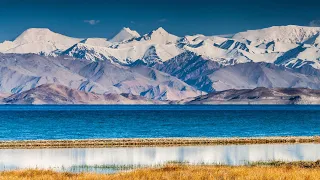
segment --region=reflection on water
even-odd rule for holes
[[[100,165],[136,165],[149,166],[162,164],[171,161],[188,162],[194,164],[199,164],[203,163],[210,164],[217,164],[240,165],[248,162],[277,160],[290,161],[296,161],[300,160],[309,161],[314,161],[320,159],[320,144],[266,144],[264,145],[232,145],[210,146],[169,147],[148,147],[126,148],[99,148],[69,149],[8,149],[0,150],[0,170],[18,169],[27,168],[53,168],[58,170],[65,169],[69,169],[72,167],[85,165],[89,166]],[[104,171],[97,169],[93,169],[87,168],[86,171],[114,172],[112,170]],[[81,168],[71,170],[74,171],[81,171]]]

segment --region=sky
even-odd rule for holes
[[[144,34],[160,27],[162,27],[171,33],[179,36],[197,34],[212,35],[231,34],[252,29],[258,29],[278,25],[320,26],[320,1],[303,0],[270,0],[266,1],[240,0],[221,0],[217,1],[213,0],[147,0],[63,0],[0,0],[0,42],[7,40],[12,40],[28,28],[48,28],[53,31],[62,34],[73,37],[85,38],[90,37],[99,37],[110,38],[116,34],[123,27],[128,27],[139,32],[140,34]]]

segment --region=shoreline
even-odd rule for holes
[[[163,146],[167,147],[174,146],[194,146],[217,145],[229,145],[264,144],[275,144],[310,143],[320,143],[320,136],[277,136],[273,137],[243,137],[221,138],[132,138],[98,139],[59,140],[22,140],[4,141],[0,141],[0,149],[35,149],[58,148],[96,148],[129,147],[148,147]]]

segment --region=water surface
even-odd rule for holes
[[[242,165],[250,162],[263,161],[272,161],[276,160],[287,161],[315,161],[320,159],[320,144],[261,144],[259,145],[228,145],[206,146],[170,147],[146,147],[124,148],[110,148],[56,149],[4,149],[0,150],[0,170],[32,168],[50,169],[61,171],[70,171],[74,172],[85,171],[110,173],[118,171],[117,169],[109,168],[94,168],[95,165],[114,166],[151,166],[160,165],[170,161],[181,162],[187,162],[191,164],[211,164]],[[84,164],[88,168],[83,168]]]
[[[273,136],[309,136],[320,135],[320,106],[282,106],[236,105],[228,106],[224,105],[206,106],[139,106],[134,105],[114,106],[24,106],[17,105],[13,106],[0,106],[0,140],[53,139],[81,139],[104,138],[126,138],[171,137],[240,137]]]

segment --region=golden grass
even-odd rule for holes
[[[65,173],[61,173],[45,170],[22,170],[2,172],[0,174],[0,180],[14,180],[18,179],[27,180],[77,180],[82,180],[87,179],[98,180],[102,179],[109,180],[136,180],[140,179],[147,180],[152,180],[156,179],[165,180],[173,179],[178,180],[187,180],[191,179],[198,180],[212,179],[223,180],[250,180],[254,179],[261,180],[271,180],[275,179],[292,180],[307,180],[320,179],[320,170],[318,162],[314,162],[312,166],[308,166],[297,164],[271,164],[248,166],[240,166],[236,167],[228,166],[198,165],[197,166],[176,164],[169,164],[160,168],[148,168],[135,170],[130,172],[126,172],[108,175],[103,174],[83,173],[79,174]]]

